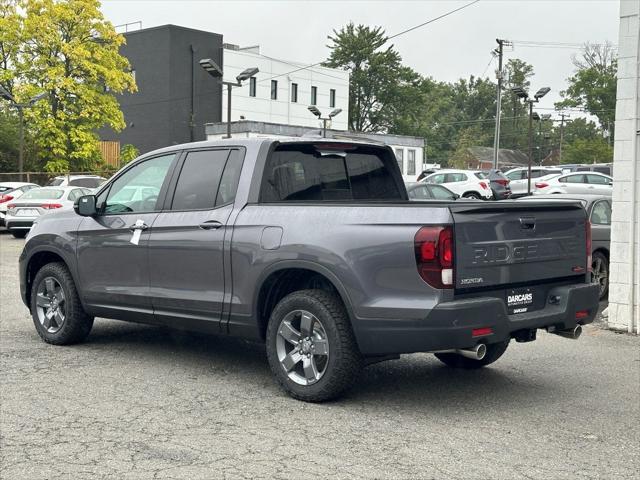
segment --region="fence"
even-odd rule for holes
[[[115,172],[97,171],[93,171],[89,172],[61,172],[57,173],[49,172],[23,172],[22,175],[18,172],[8,172],[0,173],[0,184],[6,182],[25,182],[34,183],[43,186],[48,184],[50,180],[58,176],[77,175],[96,175],[108,178]]]

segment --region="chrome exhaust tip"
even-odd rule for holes
[[[486,345],[481,343],[472,348],[468,349],[459,349],[455,350],[455,354],[456,353],[467,358],[477,360],[481,360],[485,357],[487,349]]]
[[[574,328],[565,330],[557,330],[553,332],[551,332],[555,334],[566,338],[577,340],[581,335],[582,333],[582,326],[577,324]]]

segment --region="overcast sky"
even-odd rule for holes
[[[471,75],[494,75],[495,61],[487,68],[497,37],[515,41],[515,47],[506,49],[506,58],[520,58],[532,64],[536,74],[532,81],[533,89],[548,85],[552,90],[539,106],[548,109],[559,99],[559,91],[566,87],[566,79],[574,71],[570,56],[580,50],[556,47],[548,48],[519,46],[517,41],[535,41],[569,43],[601,43],[607,40],[617,44],[619,2],[612,0],[589,1],[585,0],[481,0],[472,6],[392,40],[406,64],[422,74],[440,80],[451,81]],[[327,58],[327,35],[349,22],[382,26],[390,36],[466,4],[470,1],[412,1],[332,0],[314,1],[292,0],[287,1],[139,0],[103,0],[103,13],[115,24],[140,21],[145,28],[169,23],[223,34],[225,42],[238,44],[242,46],[260,44],[262,53],[270,56],[307,63],[313,63]]]

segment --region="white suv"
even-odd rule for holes
[[[427,183],[440,184],[445,186],[450,190],[462,197],[467,198],[484,199],[488,200],[493,198],[493,194],[490,186],[490,182],[484,173],[480,171],[445,169],[447,170],[440,170],[428,176],[423,180]]]
[[[94,189],[106,182],[106,178],[95,175],[66,175],[64,176],[58,176],[49,181],[48,186],[56,186],[61,187],[74,186]]]

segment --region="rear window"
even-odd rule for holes
[[[479,179],[485,179],[488,177],[482,172],[475,172],[475,176]]]
[[[294,201],[387,200],[404,200],[403,196],[392,172],[391,168],[395,168],[395,159],[384,150],[376,147],[348,145],[341,147],[335,144],[298,144],[279,146],[267,160],[261,188],[261,201],[266,202]]]
[[[61,189],[40,188],[30,190],[23,195],[22,194],[21,200],[32,199],[58,199],[62,197],[65,191]]]
[[[46,185],[49,186],[57,186],[61,185],[64,181],[64,178],[54,178]]]
[[[69,183],[70,186],[76,186],[88,188],[96,188],[104,183],[105,179],[98,177],[91,177],[89,178],[84,178],[72,179]]]
[[[14,190],[14,188],[12,187],[4,186],[0,186],[0,193],[6,193],[6,192]]]

